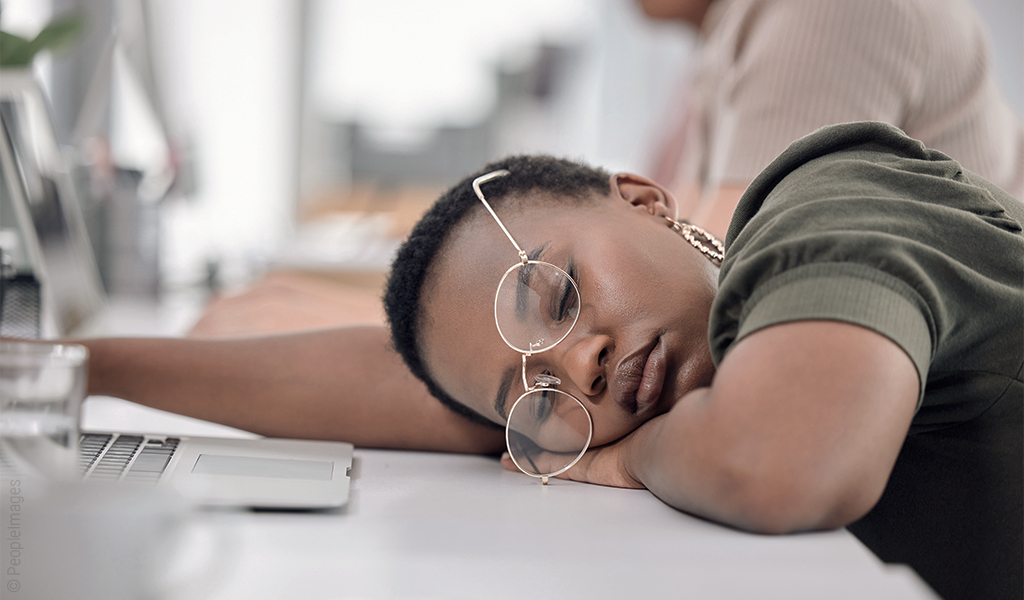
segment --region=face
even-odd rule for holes
[[[571,333],[555,347],[527,358],[527,377],[530,384],[539,373],[551,374],[562,380],[558,388],[579,398],[591,413],[594,425],[593,447],[606,444],[627,434],[647,420],[667,411],[686,391],[709,384],[713,371],[707,344],[708,317],[718,270],[669,227],[667,221],[648,206],[634,204],[616,194],[580,204],[529,199],[495,208],[511,234],[528,254],[572,273],[581,293],[580,317]],[[500,277],[519,259],[514,248],[482,206],[460,225],[432,268],[424,287],[423,353],[432,376],[453,398],[502,426],[513,403],[524,391],[521,356],[502,341],[494,322],[494,297]]]

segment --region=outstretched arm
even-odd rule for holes
[[[267,436],[341,440],[367,447],[485,453],[498,453],[504,445],[501,432],[469,422],[434,399],[390,347],[386,328],[379,326],[365,326],[245,339],[223,340],[113,338],[80,341],[90,349],[89,393],[114,396],[152,407],[232,426]]]
[[[673,507],[749,530],[775,533],[841,527],[859,518],[874,506],[884,489],[915,412],[919,385],[916,367],[902,349],[887,338],[859,326],[834,321],[804,321],[772,326],[742,339],[723,360],[710,388],[700,388],[683,397],[669,413],[652,420],[618,443],[588,452],[565,477],[610,485],[646,487]]]

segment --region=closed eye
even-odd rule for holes
[[[536,400],[531,403],[531,409],[533,418],[539,423],[544,423],[550,416],[552,412],[552,399],[553,393],[545,391],[540,391]]]
[[[578,310],[578,295],[577,291],[578,283],[574,284],[577,280],[576,268],[574,263],[570,262],[566,271],[570,278],[563,282],[563,289],[560,295],[560,300],[556,318],[561,321],[574,316]]]

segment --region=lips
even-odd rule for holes
[[[666,364],[664,348],[659,337],[655,346],[649,354],[646,361],[641,382],[636,394],[637,414],[645,414],[655,406],[660,398],[666,373]]]
[[[664,347],[660,337],[652,341],[649,345],[626,357],[619,365],[615,372],[617,387],[615,394],[616,401],[623,409],[632,414],[642,415],[652,409],[657,403],[663,387],[666,370]]]

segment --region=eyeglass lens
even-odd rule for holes
[[[565,470],[577,461],[587,449],[591,435],[590,417],[581,403],[571,395],[554,389],[539,389],[526,393],[518,399],[508,415],[507,442],[510,455],[519,468],[528,474],[540,477],[554,476]]]
[[[500,333],[509,345],[522,353],[531,354],[549,349],[563,339],[573,327],[579,314],[580,298],[575,284],[565,272],[550,264],[531,260],[526,264],[517,264],[507,271],[499,284],[495,302],[495,320]]]

